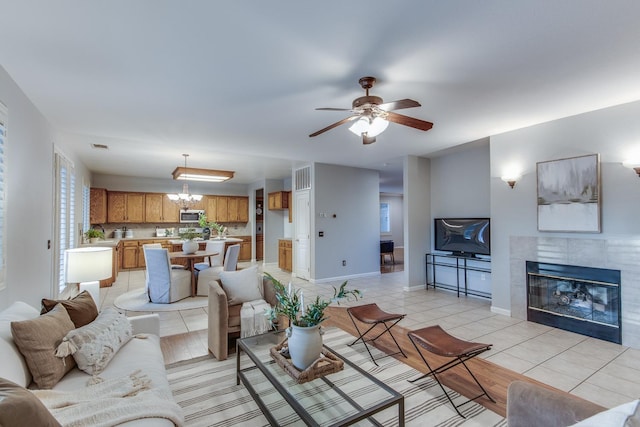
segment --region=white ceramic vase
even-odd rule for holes
[[[291,325],[287,330],[289,353],[293,364],[298,370],[303,370],[310,366],[315,361],[319,358],[322,350],[322,333],[320,325],[305,327]]]
[[[182,249],[185,254],[191,254],[195,253],[198,249],[199,245],[197,241],[189,240],[185,240],[182,245]]]

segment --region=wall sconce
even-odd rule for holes
[[[511,189],[513,189],[516,183],[520,178],[519,176],[502,176],[501,178],[504,182],[508,184]]]
[[[640,178],[640,160],[637,160],[633,161],[629,160],[623,162],[623,166],[634,170]]]

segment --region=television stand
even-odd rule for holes
[[[435,291],[436,287],[456,292],[458,297],[461,293],[465,296],[471,295],[486,298],[491,298],[491,293],[473,288],[469,286],[468,272],[478,272],[482,274],[491,274],[490,258],[484,258],[476,257],[471,254],[458,255],[454,254],[444,254],[426,253],[426,272],[426,289],[428,290],[431,284]],[[441,283],[437,282],[437,268],[455,269],[456,278],[455,284]],[[433,280],[430,281],[430,275]]]

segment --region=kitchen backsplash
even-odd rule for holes
[[[112,224],[104,225],[106,239],[114,238],[114,232],[117,228],[121,230],[126,226],[126,230],[131,230],[133,234],[133,238],[141,238],[156,237],[156,228],[165,229],[174,228],[175,232],[175,237],[177,237],[178,229],[188,227],[189,224],[182,223],[142,224]],[[242,236],[251,235],[250,223],[228,223],[223,225],[227,226],[227,236]],[[199,227],[198,224],[194,224],[194,227]]]

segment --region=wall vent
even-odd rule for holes
[[[311,168],[312,167],[308,166],[303,168],[295,170],[295,191],[302,190],[306,190],[311,188]]]

